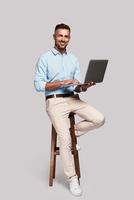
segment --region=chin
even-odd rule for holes
[[[65,49],[67,47],[60,47],[61,49]]]
[[[66,47],[60,46],[59,45],[59,49],[63,49],[61,50],[66,49]]]
[[[59,45],[60,48],[65,48],[66,46],[67,45],[61,46],[63,45]]]

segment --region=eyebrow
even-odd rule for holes
[[[69,35],[67,35],[57,34],[60,36],[69,37]]]

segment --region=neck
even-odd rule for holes
[[[66,47],[65,49],[58,48],[56,45],[55,48],[56,49],[62,54],[66,51]]]

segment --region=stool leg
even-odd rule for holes
[[[77,139],[75,135],[74,124],[75,124],[74,115],[75,114],[71,114],[70,117],[70,124],[71,128],[70,126],[70,132],[72,140],[72,147],[74,159],[74,161],[76,173],[78,176],[79,179],[81,175],[80,174],[80,169],[79,158],[78,151],[76,149]]]
[[[58,154],[56,154],[57,140],[57,133],[54,128],[54,133],[55,131],[54,136],[54,161],[53,174],[53,178],[55,178],[56,164],[56,155]]]
[[[55,160],[54,162],[55,158],[54,160],[55,148],[55,131],[53,126],[52,125],[52,129],[51,144],[51,148],[50,163],[50,169],[49,182],[49,186],[52,186],[53,184],[54,169],[54,164]]]

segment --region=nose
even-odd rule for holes
[[[62,39],[63,43],[65,40],[65,38],[63,36]]]

